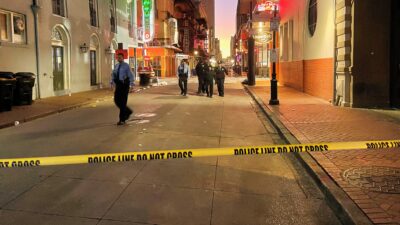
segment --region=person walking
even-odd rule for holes
[[[207,97],[208,97],[212,98],[213,94],[214,79],[216,75],[215,70],[211,65],[208,65],[208,69],[206,74],[205,81]]]
[[[118,63],[115,67],[112,73],[111,87],[115,86],[114,99],[115,104],[120,110],[119,117],[119,121],[116,125],[124,125],[125,123],[133,112],[127,105],[128,95],[131,89],[134,85],[134,77],[131,71],[130,67],[124,60],[124,54],[117,54]]]
[[[187,94],[187,86],[188,80],[190,77],[189,71],[189,67],[186,63],[185,60],[182,60],[180,65],[178,67],[177,72],[177,76],[179,79],[178,83],[181,90],[181,95],[186,96]]]
[[[226,68],[222,66],[222,62],[220,60],[216,69],[216,80],[219,96],[224,97],[224,86],[225,76],[228,75],[227,69]]]
[[[195,70],[198,77],[198,90],[197,94],[199,95],[203,95],[205,92],[205,77],[207,72],[208,66],[205,61],[205,59],[200,59],[197,65],[196,66]]]

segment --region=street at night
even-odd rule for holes
[[[121,163],[111,164],[58,166],[27,169],[1,170],[1,224],[29,224],[31,220],[42,224],[290,224],[294,223],[315,224],[340,224],[316,185],[294,158],[288,155],[269,155],[271,156],[209,157],[196,159]],[[75,110],[51,116],[18,126],[0,131],[1,143],[7,147],[7,152],[1,152],[1,157],[47,156],[119,152],[137,150],[156,150],[190,148],[205,148],[275,144],[281,141],[271,125],[257,115],[257,108],[238,82],[227,85],[226,99],[216,97],[212,99],[196,96],[176,96],[176,86],[169,86],[151,89],[132,96],[128,104],[134,107],[136,117],[123,128],[115,126],[113,117],[117,112],[111,100]],[[190,92],[194,92],[193,83]]]
[[[345,225],[400,225],[400,1],[394,0],[229,0],[0,0],[0,225],[76,225]]]

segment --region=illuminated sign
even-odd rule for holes
[[[143,36],[144,38],[142,39],[146,42],[152,41],[152,40],[154,36],[154,0],[143,0],[142,4],[143,18],[143,25],[144,29]]]
[[[258,12],[273,11],[275,10],[275,5],[277,8],[278,11],[279,9],[279,7],[277,3],[270,1],[266,1],[264,0],[257,4],[257,10]]]

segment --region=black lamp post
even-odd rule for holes
[[[253,18],[252,13],[253,5],[251,0],[250,5],[250,27],[249,32],[250,34],[248,40],[248,84],[250,86],[254,86],[255,84],[255,56],[254,52],[255,48],[255,40],[253,36],[252,22]]]
[[[271,105],[279,105],[278,94],[278,88],[277,84],[278,82],[276,78],[276,67],[277,55],[275,55],[275,58],[273,61],[272,68],[271,90],[271,97],[269,103]],[[273,30],[273,48],[274,54],[276,54],[276,26]],[[277,5],[275,5],[274,8],[274,16],[273,18],[275,23],[277,20]]]

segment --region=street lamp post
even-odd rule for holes
[[[250,35],[248,39],[248,81],[248,85],[253,86],[255,85],[255,57],[254,53],[255,47],[255,40],[253,34],[252,19],[252,2],[250,2]]]
[[[263,62],[264,58],[263,54],[264,50],[264,44],[262,41],[261,52],[261,77],[263,77],[263,71],[264,73],[263,69],[264,61]]]
[[[276,67],[277,55],[275,55],[275,58],[273,61],[272,68],[271,88],[271,97],[269,103],[271,105],[279,105],[278,95],[278,91],[276,75]],[[274,54],[276,54],[276,30],[274,27],[273,34],[273,48]],[[274,15],[273,19],[276,24],[277,18],[277,5],[275,5],[274,8]]]

